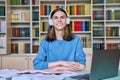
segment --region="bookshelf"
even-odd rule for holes
[[[31,34],[32,37],[32,46],[31,47],[32,51],[30,52],[35,53],[37,53],[38,49],[39,41],[39,0],[32,0],[32,4],[31,2],[32,8],[31,6],[32,12],[32,29],[31,27],[32,31],[31,29],[32,33],[31,32],[32,36]]]
[[[85,53],[92,53],[92,50],[99,49],[111,49],[116,48],[120,49],[120,17],[118,16],[120,13],[120,1],[118,0],[69,0],[0,0],[0,10],[4,10],[4,15],[0,13],[0,23],[5,23],[6,27],[2,27],[0,26],[0,36],[0,53],[5,54],[10,54],[8,53],[15,54],[33,54],[37,53],[39,43],[43,37],[44,37],[47,32],[48,24],[48,14],[49,16],[50,11],[56,7],[61,7],[65,9],[68,13],[71,20],[71,22],[72,32],[77,35],[80,36]],[[1,8],[1,7],[5,7],[3,8]],[[1,29],[4,28],[4,30]]]
[[[120,1],[118,0],[113,0],[115,1],[110,0],[106,0],[106,7],[105,5],[106,9],[106,26],[105,24],[106,28],[106,47],[105,45],[106,49],[120,49],[120,18],[119,13],[120,15],[120,8],[119,4],[120,6]]]
[[[12,31],[11,40],[11,53],[17,54],[20,53],[18,54],[23,54],[30,53],[31,49],[30,51],[31,48],[30,47],[31,40],[30,36],[31,38],[30,32],[31,34],[31,25],[30,21],[31,23],[30,13],[31,9],[30,8],[30,1],[28,0],[11,0],[10,4],[11,12],[10,11],[11,15],[11,33]]]
[[[0,3],[0,54],[6,53],[4,54],[10,53],[10,41],[9,37],[10,39],[10,34],[7,34],[11,32],[9,31],[10,29],[9,25],[11,25],[9,23],[10,19],[9,15],[10,16],[8,9],[9,10],[10,10],[9,5],[8,7],[9,1],[7,3],[6,0],[1,0]]]
[[[92,11],[93,13],[93,48],[94,50],[101,49],[120,49],[120,16],[119,18],[120,10],[120,1],[118,0],[93,0],[93,5],[92,3],[93,7],[92,5],[93,9]]]

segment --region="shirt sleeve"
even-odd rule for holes
[[[35,59],[33,61],[33,66],[35,70],[40,70],[48,68],[48,62],[45,60],[47,59],[45,47],[43,46],[46,46],[45,40],[41,41],[41,43],[39,44],[39,48]]]
[[[77,42],[76,53],[75,57],[75,61],[80,63],[81,64],[86,65],[86,56],[83,50],[82,45],[80,38],[78,38]]]

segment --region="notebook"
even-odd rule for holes
[[[99,80],[109,78],[114,77],[118,75],[119,64],[120,50],[94,50],[93,53],[92,61],[90,73],[89,74],[85,74],[74,76],[69,77],[75,79],[80,80]]]

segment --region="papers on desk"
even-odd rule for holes
[[[66,77],[77,75],[78,75],[78,73],[70,71],[65,70],[67,71],[61,71],[47,70],[23,70],[25,71],[11,70],[6,69],[4,70],[0,70],[0,77],[7,78],[12,77],[12,79],[10,80],[24,80],[22,79],[27,80],[40,80],[38,79],[45,80],[62,80]]]
[[[5,70],[0,70],[0,77],[3,78],[7,78],[12,77],[17,75],[17,72],[20,72],[17,70],[13,70],[3,69]]]
[[[54,75],[59,75],[63,73],[63,71],[59,71],[51,70],[26,70],[22,71],[19,71],[18,74],[38,74],[49,75],[56,74]]]
[[[67,71],[61,71],[47,70],[24,70],[26,71],[21,71],[18,73],[22,75],[17,76],[12,78],[12,80],[22,80],[24,77],[24,80],[62,80],[66,77],[77,75],[78,75],[78,73],[70,71],[65,70]]]

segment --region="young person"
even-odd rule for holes
[[[37,53],[36,57],[33,62],[34,66],[34,69],[40,70],[45,69],[62,70],[83,70],[85,69],[85,65],[86,61],[85,54],[83,51],[82,45],[79,37],[72,34],[71,29],[70,23],[70,19],[67,13],[64,9],[60,8],[56,8],[50,13],[49,20],[49,27],[47,35],[40,43],[39,45],[39,49]]]

